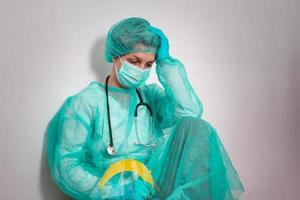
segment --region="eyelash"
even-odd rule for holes
[[[135,64],[140,62],[136,61],[129,60],[130,63]],[[153,65],[151,64],[147,64],[148,67],[151,67]]]

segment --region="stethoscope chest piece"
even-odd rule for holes
[[[108,145],[106,149],[108,154],[111,155],[115,155],[116,154],[116,150],[114,146]]]

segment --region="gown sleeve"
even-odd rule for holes
[[[189,81],[185,68],[182,62],[175,58],[169,57],[158,60],[156,64],[156,72],[159,80],[163,87],[163,88],[157,85],[154,90],[153,94],[154,98],[155,115],[159,124],[162,129],[169,127],[173,125],[177,122],[184,117],[194,117],[201,118],[203,111],[203,107],[201,102],[197,96]]]
[[[92,109],[83,100],[80,95],[75,95],[68,98],[67,99],[59,111],[54,117],[49,124],[48,134],[47,138],[48,160],[51,176],[54,181],[64,193],[76,199],[100,199],[100,193],[97,184],[99,180],[99,176],[93,164],[89,162],[88,155],[86,147],[86,143],[92,130]]]

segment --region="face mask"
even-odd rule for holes
[[[121,57],[119,56],[120,59],[122,63],[122,65],[119,71],[117,69],[116,65],[114,64],[115,71],[117,78],[120,83],[121,84],[126,87],[138,87],[144,83],[148,78],[149,77],[151,68],[144,69],[144,70],[139,68],[136,66],[126,61],[123,61]]]

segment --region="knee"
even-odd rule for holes
[[[209,128],[211,126],[208,121],[205,120],[201,118],[193,117],[185,117],[183,118],[177,122],[177,126],[180,127],[186,127],[184,126],[192,127],[196,127]]]
[[[211,124],[207,121],[201,118],[189,117],[183,117],[177,124],[177,130],[181,130],[181,132],[183,132],[193,136],[194,135],[202,137],[208,138],[213,132],[213,128]]]
[[[181,118],[178,122],[180,124],[187,123],[194,124],[203,123],[204,121],[204,119],[196,117],[190,117],[189,116]]]

